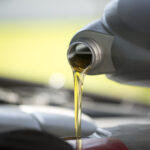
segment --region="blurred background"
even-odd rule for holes
[[[103,11],[105,6],[110,0],[63,0],[16,0],[0,0],[0,76],[6,78],[21,80],[25,81],[32,82],[49,85],[52,89],[66,89],[73,90],[73,77],[71,68],[67,60],[67,51],[69,43],[74,34],[83,27],[92,21],[101,18]],[[137,101],[146,104],[150,104],[150,89],[132,86],[123,85],[114,82],[106,78],[105,75],[100,75],[96,76],[86,76],[85,80],[84,91],[86,93],[94,94],[106,97],[112,97],[110,98],[120,99],[124,101]],[[71,97],[71,101],[73,101],[73,97]],[[5,95],[4,94],[1,90],[1,94]]]

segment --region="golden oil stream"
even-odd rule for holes
[[[75,115],[75,134],[77,139],[76,144],[76,148],[77,150],[81,150],[82,148],[81,133],[81,121],[82,105],[82,97],[83,87],[84,75],[85,74],[81,73],[75,71],[73,72],[74,78],[74,99]]]
[[[91,61],[92,59],[92,55],[88,48],[87,47],[83,45],[80,45],[76,48],[80,49],[79,48],[83,49],[82,53],[78,53],[75,49],[69,56],[69,61],[73,71],[74,83],[74,99],[75,117],[75,127],[76,145],[76,150],[82,150],[82,142],[81,137],[82,139],[81,132],[81,124],[82,106],[82,98],[83,88],[84,78],[87,72],[90,68]]]
[[[74,81],[74,100],[75,116],[75,128],[76,144],[76,150],[82,150],[81,130],[81,124],[82,108],[82,100],[83,88],[84,78],[86,74],[86,71],[90,68],[87,68],[81,72],[75,71],[75,70],[73,71]]]

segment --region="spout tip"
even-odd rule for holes
[[[95,42],[94,42],[90,40],[80,40],[82,41],[75,42],[71,44],[68,50],[68,55],[67,53],[68,60],[71,66],[75,71],[82,72],[87,69],[93,68],[95,65],[101,61],[101,52],[99,53],[98,47]]]
[[[87,68],[92,64],[92,53],[90,49],[87,44],[79,42],[77,43],[75,43],[70,46],[68,52],[68,59],[71,66],[71,68],[72,66],[74,70],[77,71],[81,72]]]

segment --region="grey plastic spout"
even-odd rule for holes
[[[116,72],[112,61],[111,53],[111,49],[113,38],[113,36],[107,33],[97,32],[95,32],[93,27],[98,26],[102,22],[98,21],[95,21],[89,25],[85,28],[77,33],[73,38],[71,41],[68,51],[67,58],[68,56],[68,60],[71,66],[76,67],[80,67],[84,69],[90,65],[90,70],[86,73],[89,74],[93,75],[98,74],[104,74]],[[86,59],[88,55],[89,57],[89,62],[84,66],[82,66],[81,61],[82,59],[82,62],[85,57]]]
[[[98,44],[92,40],[90,39],[82,39],[78,42],[73,42],[70,46],[68,52],[68,59],[70,63],[70,65],[74,68],[78,69],[78,71],[80,71],[79,69],[83,70],[87,68],[89,65],[91,69],[97,67],[95,66],[100,66],[101,61],[102,57],[102,51]]]

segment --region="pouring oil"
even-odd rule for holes
[[[92,59],[92,55],[90,50],[89,49],[89,48],[82,44],[78,44],[80,45],[75,46],[72,51],[69,55],[68,58],[73,71],[74,83],[74,99],[75,117],[75,128],[76,144],[76,148],[77,150],[81,150],[82,148],[81,131],[81,124],[82,106],[82,98],[83,88],[84,78],[87,72],[90,68],[91,61]]]
[[[82,148],[81,133],[81,122],[82,106],[82,98],[83,86],[84,78],[85,74],[83,72],[81,73],[74,70],[73,69],[74,83],[74,100],[75,116],[75,135],[77,140],[76,143],[76,148],[77,150],[81,150]]]

